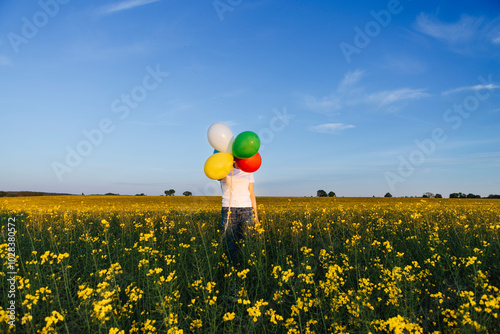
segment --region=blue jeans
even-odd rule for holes
[[[223,233],[225,233],[225,238],[227,250],[226,254],[227,254],[229,260],[232,264],[236,264],[238,261],[238,242],[244,239],[249,227],[255,227],[254,219],[253,208],[249,207],[241,208],[231,208],[231,214],[228,216],[229,207],[223,207],[221,211],[221,228]]]

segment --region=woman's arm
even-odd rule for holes
[[[249,183],[249,189],[252,206],[254,214],[254,218],[255,224],[259,224],[258,217],[256,200],[254,190],[254,185],[253,183]]]

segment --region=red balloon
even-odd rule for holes
[[[237,158],[235,157],[236,166],[241,170],[245,172],[251,173],[257,171],[260,167],[262,162],[260,154],[257,152],[256,154],[249,158],[243,159]]]

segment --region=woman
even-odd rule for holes
[[[242,240],[250,227],[254,227],[258,223],[258,219],[256,201],[254,191],[254,178],[253,173],[248,173],[241,170],[233,163],[233,168],[229,174],[224,178],[220,180],[222,189],[222,198],[221,225],[226,241],[228,257],[231,263],[236,264],[238,260],[238,241]]]

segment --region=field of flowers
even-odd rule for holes
[[[63,196],[57,197],[6,198],[0,200],[0,244],[3,266],[0,275],[0,333],[11,333],[305,333],[497,333],[500,327],[500,201],[485,199],[319,198],[257,198],[261,225],[252,230],[241,247],[243,262],[233,268],[225,256],[220,221],[220,197]],[[17,273],[15,284],[9,279],[13,272]]]

